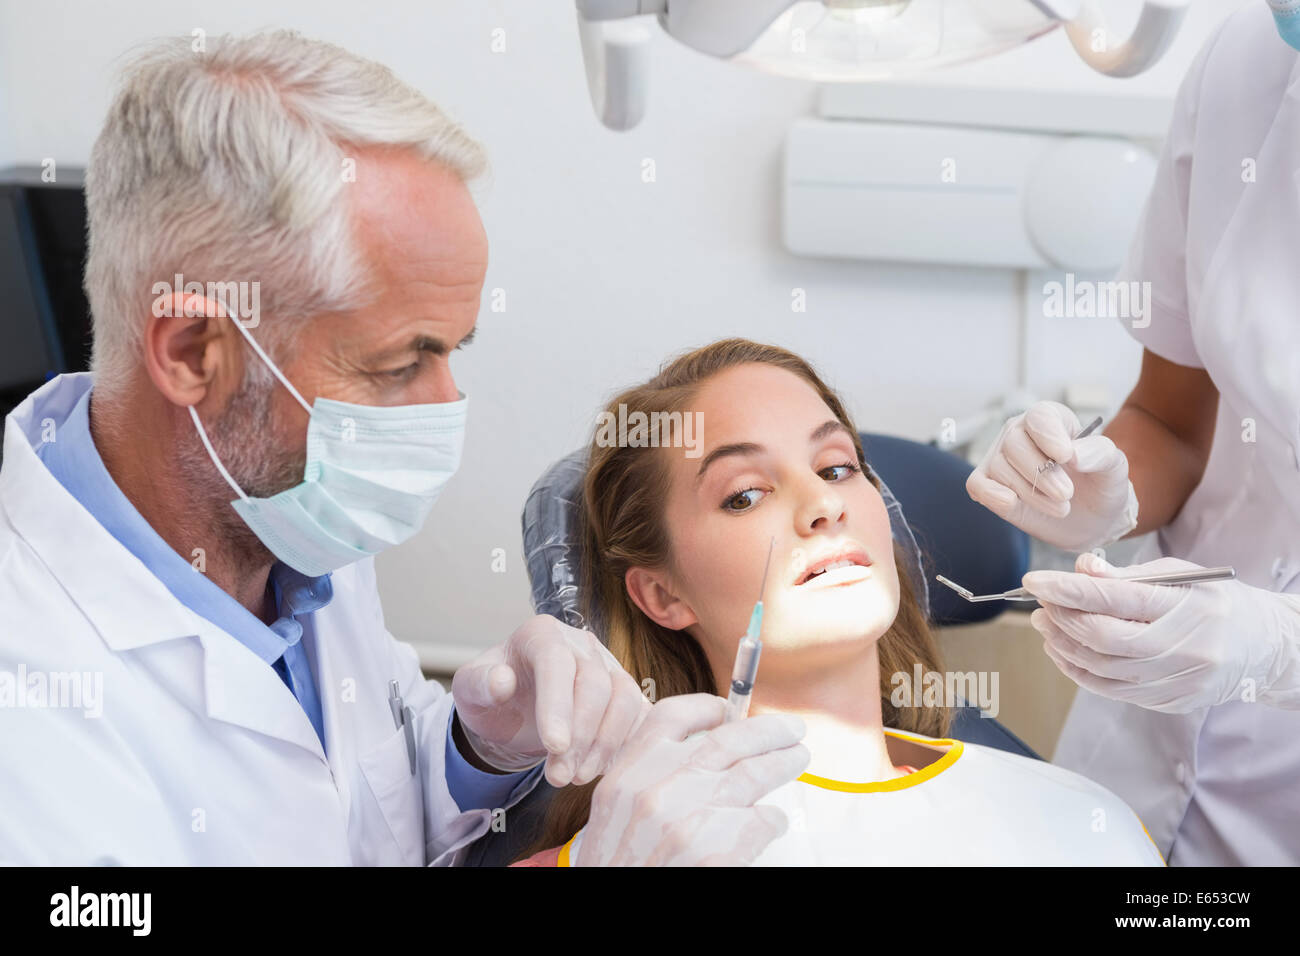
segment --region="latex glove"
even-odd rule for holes
[[[1071,551],[1082,551],[1114,542],[1137,526],[1138,502],[1128,475],[1127,457],[1108,437],[1095,433],[1081,440],[1072,439],[1083,428],[1076,415],[1064,405],[1045,401],[1034,404],[1026,412],[1006,422],[996,442],[966,481],[967,494],[1003,519],[1043,541]],[[1057,461],[1057,467],[1039,470],[1049,459]]]
[[[454,704],[468,743],[483,760],[500,771],[519,771],[546,761],[545,776],[554,787],[585,783],[604,773],[627,737],[649,713],[652,707],[634,680],[591,632],[570,627],[550,615],[537,615],[515,631],[505,643],[491,649],[458,670],[453,679]]]
[[[1076,562],[1077,573],[1036,570],[1025,575],[1022,582],[1044,605],[1031,615],[1031,623],[1045,638],[1044,649],[1061,671],[1082,687],[1103,696],[1162,712],[1182,713],[1235,700],[1252,700],[1286,709],[1300,709],[1300,596],[1275,593],[1233,581],[1167,586],[1120,581],[1116,577],[1197,569],[1201,566],[1170,558],[1118,569],[1092,554],[1081,554]]]
[[[802,720],[792,715],[760,715],[724,725],[726,700],[706,693],[667,697],[658,703],[594,790],[588,822],[570,848],[570,864],[585,866],[632,865],[747,865],[788,828],[786,814],[778,807],[753,805],[774,789],[797,778],[809,764],[810,751],[800,743],[806,730]]]

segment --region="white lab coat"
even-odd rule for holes
[[[1265,4],[1254,4],[1232,17],[1201,54],[1183,84],[1154,190],[1122,278],[1152,282],[1153,312],[1148,327],[1130,330],[1145,347],[1172,362],[1206,369],[1221,393],[1214,445],[1204,477],[1174,521],[1158,535],[1159,552],[1209,566],[1234,565],[1241,581],[1268,590],[1300,593],[1300,184],[1300,57],[1279,38]],[[1300,864],[1300,713],[1239,701],[1181,716],[1158,713],[1079,692],[1055,755],[1056,761],[1102,783],[1133,806],[1172,865]]]
[[[56,481],[33,452],[45,420],[60,421],[91,383],[85,374],[57,377],[28,398],[7,420],[0,492],[0,671],[49,674],[76,672],[102,675],[102,717],[83,716],[83,710],[26,705],[0,708],[0,861],[30,864],[198,864],[453,865],[491,823],[491,809],[460,812],[444,781],[444,747],[453,699],[437,683],[423,679],[414,650],[387,633],[369,560],[333,574],[334,599],[305,622],[303,635],[322,701],[328,760],[304,711],[273,669],[230,635],[184,607]],[[411,775],[403,733],[396,729],[387,700],[391,678],[417,716],[418,775]]]

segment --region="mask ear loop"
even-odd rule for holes
[[[230,316],[235,323],[236,327],[275,376],[288,390],[310,416],[312,408],[269,357],[240,321],[233,316]]]
[[[230,316],[241,334],[275,376],[288,390],[310,416],[313,409],[283,374],[239,320]],[[243,501],[251,500],[235,481],[221,462],[209,440],[204,427],[193,405],[186,406],[193,420],[202,442],[213,463],[223,478]]]
[[[211,460],[221,475],[242,500],[249,501],[248,497],[234,480],[222,463],[216,453],[197,414],[195,407],[192,405],[187,407],[203,444]]]

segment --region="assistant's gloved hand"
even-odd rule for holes
[[[1182,713],[1235,700],[1251,700],[1285,709],[1300,709],[1300,596],[1270,592],[1233,581],[1171,586],[1126,582],[1118,577],[1199,569],[1199,565],[1170,558],[1117,569],[1093,554],[1079,555],[1075,572],[1031,571],[1022,582],[1044,605],[1031,615],[1031,623],[1045,638],[1044,649],[1061,671],[1082,687],[1103,696],[1162,712]]]
[[[800,743],[806,730],[801,718],[784,715],[759,715],[723,725],[727,701],[705,693],[669,697],[657,703],[594,791],[588,822],[570,848],[570,865],[591,866],[627,865],[680,866],[699,865],[746,866],[789,827],[786,815],[779,807],[753,805],[774,789],[797,778],[809,764],[810,751]]]
[[[998,439],[965,483],[969,495],[1003,519],[1043,541],[1071,551],[1082,551],[1114,542],[1136,527],[1138,504],[1128,473],[1127,457],[1110,439],[1097,433],[1076,441],[1072,436],[1083,430],[1077,416],[1063,404],[1043,401],[1005,423]],[[1049,458],[1059,466],[1039,471]]]
[[[489,650],[455,672],[452,691],[461,725],[472,748],[486,762],[500,771],[524,770],[546,761],[545,776],[554,787],[586,783],[603,773],[630,733],[645,719],[652,707],[634,680],[591,632],[571,627],[548,615],[537,615],[515,631],[505,643]]]

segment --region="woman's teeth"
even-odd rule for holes
[[[809,579],[810,580],[826,572],[845,567],[853,566],[854,562],[847,560],[841,560],[814,571],[810,574]]]
[[[836,588],[840,586],[857,584],[872,577],[872,566],[860,558],[850,558],[841,559],[812,571],[799,583],[814,589]]]

